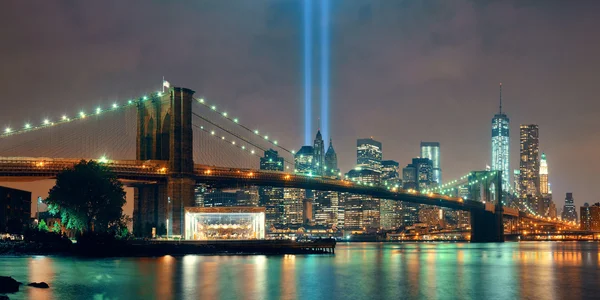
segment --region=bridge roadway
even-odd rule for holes
[[[217,184],[221,186],[238,186],[251,185],[309,189],[314,190],[344,192],[359,194],[385,199],[437,206],[465,211],[478,210],[486,210],[494,213],[495,207],[494,203],[484,203],[432,193],[426,194],[400,189],[389,189],[382,187],[361,184],[351,181],[292,174],[283,172],[233,168],[216,167],[196,164],[194,168],[194,177],[198,183]],[[31,181],[55,178],[59,172],[78,163],[82,159],[40,158],[14,157],[0,157],[0,182]],[[167,161],[151,160],[147,161],[127,160],[111,160],[104,163],[123,181],[135,183],[161,182],[166,180],[169,174]],[[503,215],[529,219],[552,224],[564,224],[551,220],[536,217],[505,206]]]

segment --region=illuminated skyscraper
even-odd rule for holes
[[[337,155],[334,149],[332,144],[332,140],[330,138],[330,141],[328,149],[325,155],[325,175],[330,176],[336,177],[340,176],[337,162]]]
[[[440,154],[440,142],[421,142],[420,146],[421,150],[421,157],[430,159],[432,161],[433,171],[433,180],[434,184],[441,184],[442,177],[441,173]]]
[[[318,131],[315,138],[313,146],[314,168],[313,168],[316,175],[323,175],[323,173],[325,166],[324,161],[325,163],[324,143],[320,130],[318,130]]]
[[[294,158],[295,162],[295,172],[299,174],[308,175],[313,175],[314,173],[313,166],[314,168],[314,151],[312,146],[302,146],[300,150],[296,153]]]
[[[500,82],[500,100],[499,113],[495,115],[492,121],[492,170],[502,171],[502,187],[503,191],[509,191],[510,187],[509,182],[510,175],[509,152],[510,148],[509,131],[509,119],[507,115],[502,112],[502,85]]]
[[[371,138],[367,138],[363,139],[357,139],[357,165],[362,168],[366,168],[379,171],[381,169],[382,151],[382,146],[381,142],[376,141]]]
[[[525,199],[529,195],[533,197],[540,195],[540,171],[539,148],[539,130],[538,125],[530,124],[526,125],[520,125],[520,177],[519,181],[520,189],[520,198]]]
[[[259,205],[265,208],[265,219],[266,229],[269,230],[272,225],[284,223],[284,188],[268,187],[259,187]],[[284,159],[278,155],[278,151],[271,149],[265,151],[264,156],[260,158],[260,170],[280,171],[284,171]]]
[[[571,221],[577,221],[577,214],[572,193],[566,193],[565,203],[564,206],[562,214],[562,220]]]
[[[540,190],[541,194],[545,196],[545,195],[549,194],[548,174],[548,167],[545,153],[541,153],[540,168]]]

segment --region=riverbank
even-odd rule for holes
[[[199,254],[203,255],[224,254],[238,254],[242,255],[257,254],[281,255],[288,254],[334,254],[336,241],[332,239],[324,239],[314,241],[300,242],[284,240],[202,241],[134,240],[109,240],[87,241],[83,243],[66,244],[62,243],[49,243],[18,241],[0,241],[0,255],[58,255],[92,257],[134,257],[153,256]]]

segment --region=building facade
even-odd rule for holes
[[[573,194],[571,193],[566,193],[565,203],[564,206],[562,214],[562,220],[568,221],[572,221],[576,222],[578,220],[577,216],[576,207],[575,209]]]
[[[31,216],[31,192],[0,186],[0,232],[20,233],[24,227],[30,224]]]
[[[333,139],[330,139],[329,146],[327,151],[325,155],[325,175],[329,177],[339,178],[341,176],[337,161],[337,155],[333,147],[332,140]]]
[[[276,224],[283,224],[284,220],[284,192],[283,188],[273,187],[259,187],[259,205],[265,208],[265,221],[267,230],[269,230]],[[265,151],[264,156],[260,158],[260,170],[279,171],[284,171],[284,159],[278,155],[278,152],[272,149]]]
[[[325,167],[325,157],[324,142],[320,131],[319,129],[314,140],[313,149],[314,164],[313,168],[316,175],[324,175]]]
[[[580,230],[593,231],[600,232],[600,203],[597,203],[591,206],[586,202],[580,209]]]
[[[420,147],[421,157],[430,159],[432,162],[433,182],[438,185],[442,184],[442,177],[440,157],[440,142],[421,142]]]
[[[315,175],[314,168],[314,151],[312,146],[302,146],[300,150],[294,155],[295,169],[295,173],[305,175]]]
[[[520,199],[526,199],[528,195],[532,197],[540,196],[540,176],[539,141],[539,130],[538,125],[532,124],[520,125],[520,177],[519,179]]]
[[[492,120],[492,156],[491,160],[492,164],[491,169],[493,170],[502,172],[502,187],[505,192],[510,191],[510,127],[509,129],[510,122],[509,118],[502,110],[502,84],[500,84],[500,101],[499,112],[495,114]]]
[[[357,139],[357,163],[358,167],[371,169],[374,170],[381,170],[382,150],[382,143],[371,138],[365,138],[363,139]]]

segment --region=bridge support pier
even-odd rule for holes
[[[144,101],[139,102],[137,115],[138,121],[136,160],[148,161],[151,165],[153,160],[168,161],[168,177],[166,182],[140,186],[135,189],[134,217],[134,234],[141,236],[149,236],[152,230],[146,226],[157,227],[157,235],[184,236],[184,207],[194,205],[194,188],[195,184],[194,175],[192,117],[193,91],[186,88],[174,87],[163,95],[157,94]]]
[[[503,216],[501,212],[492,212],[485,210],[471,210],[470,216],[471,228],[471,242],[475,243],[490,242],[504,242]]]

